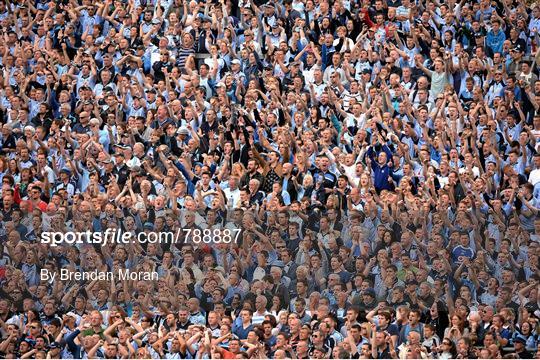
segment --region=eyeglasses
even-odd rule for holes
[[[444,345],[450,346],[452,344],[448,342],[442,342],[443,346]]]

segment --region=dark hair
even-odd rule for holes
[[[34,315],[34,320],[31,321],[33,321],[40,322],[41,320],[39,311],[38,311],[35,309],[31,309],[27,311],[31,313]]]
[[[379,310],[378,315],[385,317],[388,322],[390,322],[392,318],[391,314],[389,313],[391,312],[385,311],[380,311]]]
[[[450,348],[449,352],[451,353],[451,358],[456,358],[457,354],[457,351],[455,343],[450,339],[446,337],[444,337],[441,343],[445,341],[446,341],[450,344]],[[464,337],[463,339],[465,339]]]
[[[60,320],[61,319],[55,318],[53,318],[49,323],[49,325],[53,325],[59,328],[63,325],[62,324]]]

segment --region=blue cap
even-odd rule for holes
[[[150,222],[145,222],[143,226],[144,229],[153,230],[154,228],[154,224]]]

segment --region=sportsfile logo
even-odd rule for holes
[[[169,244],[183,243],[200,244],[236,243],[240,234],[240,229],[183,229],[179,229],[175,232],[145,232],[135,233],[123,231],[120,229],[108,229],[103,232],[93,232],[88,230],[84,232],[75,232],[71,231],[63,232],[43,232],[41,235],[41,243],[55,247],[64,244],[99,244],[104,247],[107,244],[127,244],[135,242],[144,243],[171,243]]]

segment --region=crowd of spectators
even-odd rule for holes
[[[540,358],[540,79],[540,6],[520,0],[275,0],[98,0],[0,0],[0,357],[5,358],[137,358],[141,359],[350,358]],[[110,228],[133,234],[171,232],[182,234],[179,242],[63,243],[56,246],[41,241],[45,232],[103,233]],[[86,273],[113,272],[113,279],[43,278],[43,274]],[[121,279],[119,271],[158,273],[158,280]],[[194,230],[209,237],[190,237]],[[226,230],[239,236],[222,237]]]

